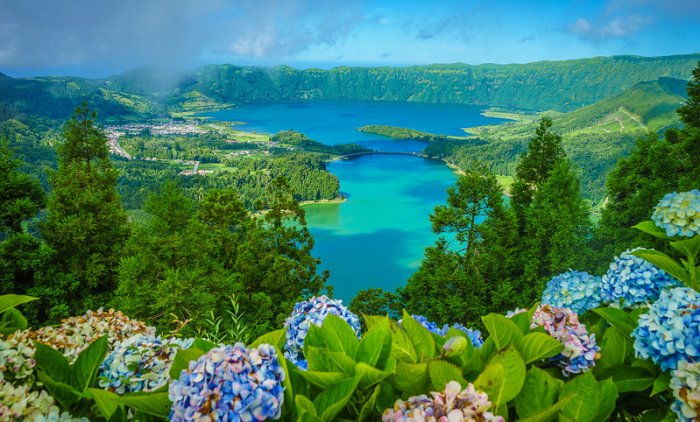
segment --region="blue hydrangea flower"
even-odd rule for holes
[[[653,302],[658,298],[661,291],[666,288],[679,286],[680,284],[677,280],[647,261],[631,254],[637,249],[633,249],[624,252],[611,263],[607,272],[602,278],[602,298],[604,302],[614,305],[620,304],[623,308],[639,307]]]
[[[303,355],[303,350],[304,340],[311,324],[321,326],[326,316],[330,314],[335,315],[345,320],[353,329],[359,338],[360,330],[360,325],[359,318],[351,312],[343,305],[341,300],[333,300],[324,295],[317,297],[313,297],[306,301],[298,302],[295,306],[291,314],[285,322],[286,334],[286,341],[284,349],[284,356],[300,368],[307,369],[307,363]]]
[[[541,303],[560,308],[567,308],[578,314],[599,306],[601,301],[601,278],[589,274],[585,272],[571,270],[554,277],[548,282],[541,298]]]
[[[561,342],[564,346],[564,350],[558,355],[551,358],[551,362],[561,367],[565,375],[582,373],[595,366],[595,360],[600,357],[600,347],[596,345],[595,334],[588,334],[586,327],[579,322],[577,314],[566,308],[558,308],[547,305],[539,305],[534,314],[531,323],[531,330],[541,326],[551,336]]]
[[[657,226],[665,230],[667,236],[675,236],[692,237],[700,234],[700,190],[695,189],[690,191],[680,193],[674,192],[666,194],[654,209],[652,215],[652,219]]]
[[[169,371],[176,354],[178,350],[189,348],[192,344],[194,339],[188,339],[184,340],[175,338],[164,339],[159,336],[138,334],[116,344],[114,349],[107,357],[100,368],[99,377],[99,386],[121,395],[128,392],[153,391],[166,384],[169,379]]]
[[[677,415],[679,421],[686,422],[696,421],[700,416],[700,362],[693,363],[689,363],[685,361],[679,361],[678,368],[673,373],[670,383],[670,387],[676,399],[671,408]]]
[[[638,325],[632,333],[636,355],[643,358],[649,358],[660,366],[662,370],[676,369],[679,361],[696,362],[700,357],[700,294],[691,288],[679,287],[663,291],[657,301],[651,305],[649,312],[639,317]]]
[[[413,318],[429,331],[434,334],[445,337],[450,328],[457,329],[463,331],[469,337],[474,347],[479,348],[483,345],[484,341],[479,330],[468,328],[459,323],[456,323],[451,326],[445,323],[441,328],[435,323],[428,320],[425,316],[419,315],[411,315]],[[401,319],[398,323],[402,323]]]
[[[188,369],[182,371],[179,379],[173,381],[169,388],[169,397],[172,403],[169,419],[173,421],[198,421],[202,420],[233,421],[261,421],[280,418],[284,396],[283,382],[286,374],[279,364],[275,347],[268,344],[262,344],[256,348],[248,349],[241,342],[234,345],[214,348],[197,360],[190,362]]]

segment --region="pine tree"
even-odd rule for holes
[[[565,157],[561,136],[551,131],[553,123],[551,119],[543,117],[536,131],[536,135],[529,140],[527,152],[522,155],[516,166],[516,175],[511,190],[511,204],[514,210],[520,232],[523,233],[525,226],[526,213],[531,203],[538,186],[546,181],[556,164]]]
[[[17,233],[22,231],[21,223],[25,220],[36,215],[45,204],[45,195],[39,181],[19,171],[20,161],[15,159],[6,139],[2,138],[0,142],[0,174],[4,175],[0,179],[0,232],[12,232]]]
[[[700,61],[697,66],[693,71],[693,79],[689,82],[687,87],[688,99],[684,105],[677,111],[685,124],[690,127],[700,128]]]
[[[46,222],[41,226],[41,232],[48,245],[55,250],[54,263],[50,272],[46,275],[45,286],[59,289],[62,303],[56,303],[52,316],[57,317],[64,313],[81,313],[86,308],[103,306],[116,286],[116,272],[122,247],[128,235],[127,217],[115,188],[117,173],[110,162],[104,133],[95,124],[96,115],[84,104],[77,108],[71,120],[65,124],[63,133],[64,141],[57,149],[58,159],[58,170],[51,175],[50,180],[53,190],[48,202],[48,213]]]

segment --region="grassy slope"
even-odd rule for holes
[[[581,170],[584,191],[591,199],[600,199],[603,193],[604,177],[618,159],[628,153],[637,137],[650,133],[661,132],[670,127],[678,126],[680,122],[675,110],[685,101],[677,87],[686,82],[666,79],[641,83],[619,94],[568,113],[547,112],[542,114],[552,117],[555,131],[561,134],[568,154]],[[513,176],[517,156],[524,151],[527,141],[534,133],[539,115],[523,115],[522,120],[498,125],[475,127],[466,129],[473,137],[487,142],[481,146],[463,145],[457,143],[443,158],[464,166],[471,160],[482,160],[488,162],[496,173]]]

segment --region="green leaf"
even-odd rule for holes
[[[690,278],[688,272],[683,267],[683,266],[665,254],[659,251],[648,249],[642,249],[631,252],[632,254],[645,260],[651,263],[677,279],[687,284]]]
[[[299,416],[305,412],[306,412],[312,415],[317,416],[317,412],[314,406],[313,402],[306,397],[302,395],[296,395],[294,400],[296,412]]]
[[[67,360],[62,354],[51,347],[38,342],[34,342],[35,348],[36,350],[34,358],[36,362],[36,369],[44,372],[55,381],[67,384],[70,384],[71,372],[70,366]]]
[[[82,391],[93,385],[100,367],[104,360],[108,351],[108,336],[104,335],[91,343],[88,347],[79,354],[71,369],[71,385],[79,391]]]
[[[536,415],[553,406],[564,383],[564,382],[553,377],[543,370],[533,366],[527,373],[526,379],[522,389],[515,400],[516,410],[520,418],[530,417]]]
[[[308,412],[304,412],[299,415],[297,422],[320,422],[321,418]]]
[[[605,370],[605,375],[611,376],[619,392],[636,392],[643,391],[652,386],[656,378],[656,377],[647,370],[643,368],[624,365],[618,365]]]
[[[436,349],[432,334],[409,314],[404,310],[401,326],[403,327],[413,343],[419,361],[425,361],[435,356]]]
[[[120,406],[120,397],[116,394],[106,390],[95,388],[87,388],[101,414],[106,419],[110,419]]]
[[[694,236],[694,237],[686,239],[670,242],[670,244],[673,248],[682,253],[688,257],[695,258],[700,252],[700,236]]]
[[[514,315],[510,320],[512,321],[520,328],[523,335],[527,335],[530,331],[531,321],[531,317],[528,312],[525,312]]]
[[[308,347],[306,350],[306,356],[308,364],[308,369],[312,371],[336,371],[345,373],[350,375],[354,374],[356,362],[352,358],[348,357],[345,353],[336,351],[329,351],[328,349],[315,347]]]
[[[542,410],[536,414],[529,416],[525,418],[519,418],[520,422],[547,422],[552,420],[568,403],[571,399],[571,396],[559,400],[558,402],[551,406],[547,408]]]
[[[343,319],[335,315],[330,314],[326,316],[322,324],[320,333],[330,351],[342,352],[354,360],[358,345],[358,340],[355,332],[351,326]]]
[[[671,376],[670,372],[662,372],[656,380],[654,381],[651,396],[657,395],[668,390],[670,385]]]
[[[345,380],[324,391],[315,398],[313,402],[315,407],[320,415],[322,422],[331,422],[345,406],[357,387],[360,377],[356,376]]]
[[[618,365],[624,364],[633,349],[633,344],[631,338],[624,336],[619,329],[609,329],[604,332],[601,344],[601,358],[597,361],[594,369],[596,374],[610,367]]]
[[[674,239],[674,237],[667,236],[664,230],[660,229],[652,220],[648,220],[631,227],[658,238],[669,240]]]
[[[476,388],[485,392],[496,408],[507,403],[519,394],[524,384],[526,377],[526,369],[524,361],[518,352],[513,347],[507,350],[496,354],[474,383]]]
[[[256,339],[253,343],[251,343],[250,347],[257,347],[262,344],[270,344],[274,346],[279,350],[283,350],[285,344],[286,338],[286,329],[281,329],[264,334]]]
[[[391,325],[391,320],[386,316],[380,316],[368,315],[362,314],[368,331],[379,325],[384,325],[388,327]]]
[[[20,311],[15,308],[11,308],[3,313],[0,319],[0,334],[8,335],[13,333],[19,330],[25,330],[28,326],[28,322],[26,318]]]
[[[200,357],[206,353],[202,350],[194,347],[191,347],[187,349],[179,349],[176,354],[170,369],[169,372],[170,378],[173,380],[178,380],[183,370],[189,369],[189,362],[196,360]]]
[[[526,364],[534,362],[541,359],[545,359],[559,354],[565,347],[557,340],[545,333],[532,332],[521,339],[517,344],[517,348]]]
[[[403,329],[395,323],[393,321],[391,327],[392,335],[391,356],[395,358],[399,362],[406,362],[417,363],[417,355],[412,341]]]
[[[152,392],[150,393],[134,393],[126,394],[120,397],[120,403],[126,406],[144,413],[162,418],[167,418],[170,412],[171,405],[172,405],[167,392]]]
[[[365,363],[371,366],[378,367],[383,367],[391,352],[391,342],[392,338],[391,331],[388,324],[376,325],[367,332],[360,341],[356,355],[356,361]]]
[[[605,308],[598,308],[591,310],[606,320],[614,327],[620,331],[626,338],[631,338],[631,333],[636,325],[636,321],[624,311],[616,308],[607,307]]]
[[[381,385],[377,385],[374,389],[372,395],[367,400],[364,404],[361,410],[357,420],[358,422],[362,422],[367,420],[371,418],[375,413],[375,407],[377,399],[381,391]]]
[[[327,389],[346,379],[351,378],[347,373],[339,372],[333,372],[317,371],[309,370],[307,371],[300,371],[299,374],[306,380],[310,383],[323,389]]]
[[[430,380],[428,370],[427,363],[417,363],[399,362],[396,368],[395,374],[392,380],[394,386],[398,389],[410,395],[424,393],[429,387]]]
[[[618,396],[618,391],[612,379],[607,379],[598,383],[599,391],[597,402],[597,412],[594,421],[607,421],[614,410]]]
[[[355,372],[360,377],[359,388],[366,389],[374,385],[379,383],[385,379],[392,375],[392,373],[383,371],[375,368],[364,363],[361,362],[357,364]]]
[[[38,371],[38,378],[44,385],[46,389],[61,406],[65,410],[69,410],[71,406],[79,400],[82,396],[82,394],[70,385],[55,380],[42,371]]]
[[[201,350],[205,353],[209,352],[212,348],[219,347],[219,345],[213,342],[204,339],[198,338],[196,338],[193,342],[190,348],[196,348]]]
[[[464,378],[460,369],[450,363],[440,360],[433,360],[428,363],[428,370],[430,379],[434,390],[437,391],[444,391],[445,385],[451,381],[457,381],[463,389],[466,387],[468,383]]]
[[[521,339],[523,335],[521,329],[512,321],[504,316],[499,314],[492,313],[481,318],[489,334],[489,338],[493,338],[494,344],[498,350],[502,350],[510,345],[515,343]]]
[[[31,296],[12,294],[7,294],[3,295],[0,295],[0,314],[1,314],[9,310],[22,304],[37,300],[39,299]]]
[[[562,410],[562,416],[570,420],[580,422],[592,422],[596,417],[598,409],[598,385],[594,377],[590,372],[578,376],[567,383],[560,392],[560,399],[571,396],[571,400],[567,404]]]

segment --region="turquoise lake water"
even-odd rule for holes
[[[329,281],[334,287],[334,295],[347,303],[362,289],[377,287],[392,290],[401,286],[418,267],[425,247],[434,244],[436,237],[431,231],[429,216],[435,206],[446,202],[446,188],[455,183],[457,175],[443,162],[405,155],[364,155],[356,158],[329,163],[328,170],[339,177],[342,192],[348,199],[340,204],[311,204],[305,206],[307,223],[315,240],[314,255],[322,260],[321,270],[328,269],[331,274]],[[317,141],[329,144],[346,143],[360,143],[374,149],[385,151],[421,151],[427,144],[417,141],[399,141],[357,132],[355,128],[368,124],[383,124],[404,127],[440,134],[459,135],[463,127],[497,123],[503,120],[480,116],[481,108],[471,106],[404,103],[323,101],[311,102],[257,103],[238,108],[205,114],[217,120],[247,123],[236,127],[241,130],[274,133],[280,130],[294,129]]]

